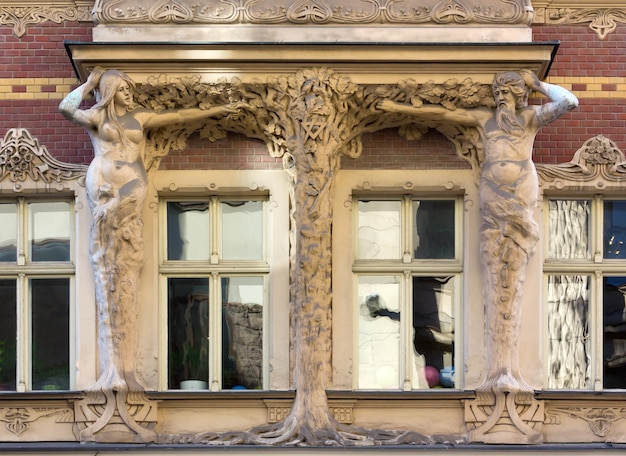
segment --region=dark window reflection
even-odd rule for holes
[[[451,200],[422,200],[424,201],[413,201],[413,211],[415,215],[415,229],[413,234],[414,256],[415,259],[455,259],[455,202]]]
[[[604,388],[626,388],[626,306],[625,302],[626,286],[626,277],[607,277],[603,279],[604,288],[603,297],[604,359]]]
[[[207,381],[209,373],[208,363],[209,351],[209,278],[169,278],[168,283],[168,388],[173,389],[180,388],[182,381],[192,380]]]
[[[605,201],[604,206],[604,258],[611,259],[622,259],[626,258],[626,227],[626,201]]]
[[[0,279],[0,390],[16,390],[16,338],[17,324],[16,301],[16,281],[13,279]]]
[[[69,368],[70,364],[69,355],[70,342],[69,337],[69,299],[70,295],[69,278],[56,278],[52,279],[31,279],[32,315],[32,373],[33,389],[52,389],[69,390]]]

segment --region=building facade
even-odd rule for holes
[[[624,51],[626,5],[618,1],[541,0],[321,1],[214,1],[68,0],[45,3],[24,0],[0,2],[0,219],[0,451],[155,452],[254,451],[297,451],[293,447],[401,450],[513,451],[531,444],[538,453],[579,448],[600,451],[626,444],[626,250],[626,158],[626,55]],[[517,219],[518,209],[500,184],[497,209],[485,209],[485,170],[490,166],[516,195],[529,196],[519,177],[530,170],[509,156],[493,165],[490,150],[507,150],[511,135],[490,145],[486,127],[459,118],[461,114],[492,115],[501,96],[492,84],[495,75],[511,72],[537,79],[525,112],[537,112],[541,126],[532,142],[538,192],[529,209],[538,231]],[[106,103],[124,98],[106,88],[106,77],[133,93],[126,110],[112,115]],[[569,95],[571,110],[546,118],[554,103]],[[490,217],[500,233],[491,238],[483,226]]]

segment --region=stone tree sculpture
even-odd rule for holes
[[[526,423],[533,420],[533,390],[524,380],[519,369],[518,346],[521,323],[521,298],[527,263],[534,250],[539,234],[533,214],[538,194],[537,174],[531,158],[534,138],[540,128],[578,105],[576,97],[565,89],[538,80],[534,73],[523,71],[499,73],[494,79],[492,92],[497,108],[451,109],[440,106],[410,105],[384,101],[379,104],[381,109],[402,114],[436,123],[448,123],[476,129],[479,136],[479,189],[481,218],[480,247],[484,269],[484,303],[486,319],[486,337],[488,369],[484,380],[477,390],[476,407],[470,407],[471,425],[479,424],[471,432],[472,441],[501,442],[501,437],[493,438],[493,428],[503,420],[513,423],[511,443],[538,443],[542,436]],[[528,106],[528,96],[531,89],[549,97],[549,102],[539,106]],[[517,405],[527,406],[521,419]]]
[[[129,409],[148,408],[138,415],[150,415],[151,404],[143,396],[143,388],[135,378],[136,316],[138,301],[138,284],[144,253],[141,216],[148,180],[144,165],[146,130],[177,123],[184,123],[212,116],[224,116],[235,112],[236,107],[228,105],[200,109],[164,110],[159,112],[133,106],[133,82],[127,75],[115,70],[106,71],[97,68],[90,75],[87,81],[66,96],[59,105],[60,112],[71,121],[86,128],[94,146],[94,157],[88,169],[86,179],[87,197],[93,218],[90,240],[90,256],[94,274],[98,320],[99,374],[97,382],[89,388],[87,397],[77,405],[77,415],[81,424],[76,434],[80,440],[110,441],[107,427],[117,415],[130,431],[130,440],[149,441],[157,439],[153,431],[137,423]],[[93,91],[96,95],[96,104],[87,110],[79,109],[80,105]]]

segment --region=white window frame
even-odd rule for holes
[[[590,354],[590,365],[589,384],[588,388],[570,388],[576,391],[619,391],[624,389],[610,388],[604,388],[603,343],[604,336],[603,319],[603,278],[609,276],[626,276],[626,260],[613,260],[604,258],[604,201],[626,201],[625,196],[609,192],[600,193],[594,192],[570,192],[566,194],[560,193],[544,193],[544,251],[548,252],[550,229],[548,218],[550,201],[559,200],[590,201],[589,232],[589,242],[590,258],[584,259],[561,260],[548,258],[546,253],[543,264],[543,290],[547,301],[548,277],[554,275],[585,275],[590,277],[589,290],[589,306],[587,312],[590,342],[589,348]],[[545,319],[543,331],[545,335],[544,370],[544,380],[547,389],[558,391],[559,387],[550,386],[550,350],[549,315]],[[546,309],[548,304],[546,300]]]
[[[148,199],[152,200],[151,209],[145,219],[146,245],[159,245],[158,249],[147,249],[145,273],[142,278],[141,292],[145,299],[159,303],[154,324],[148,324],[155,329],[139,342],[145,348],[157,346],[154,358],[157,375],[154,382],[146,381],[147,386],[163,391],[178,391],[168,389],[167,290],[167,284],[161,269],[161,259],[165,257],[165,232],[162,228],[164,211],[160,210],[162,200],[206,199],[211,196],[225,197],[245,200],[259,198],[266,200],[265,222],[266,236],[266,250],[265,263],[249,263],[244,276],[260,272],[266,275],[266,298],[264,312],[264,367],[264,390],[288,390],[290,386],[289,363],[289,206],[289,176],[282,170],[239,171],[225,170],[195,170],[175,171],[157,171]],[[221,265],[212,265],[228,275],[241,275],[242,271],[225,263]],[[190,270],[179,270],[181,274],[191,275]],[[215,384],[209,384],[209,390],[218,390]],[[218,293],[217,287],[213,287],[213,292]]]
[[[69,313],[68,317],[69,345],[68,349],[69,363],[68,377],[70,391],[76,389],[76,334],[73,329],[76,325],[76,268],[75,263],[76,237],[75,203],[73,197],[60,194],[53,197],[29,196],[22,196],[15,198],[0,198],[0,203],[16,204],[17,210],[17,243],[16,262],[0,262],[0,279],[16,280],[16,313],[17,323],[16,346],[16,392],[33,391],[32,382],[32,307],[31,293],[29,284],[31,280],[60,278],[69,279]],[[30,262],[28,256],[28,228],[28,204],[37,202],[64,202],[69,204],[68,216],[70,240],[70,261]]]
[[[222,391],[222,327],[218,322],[222,322],[222,294],[221,279],[228,277],[262,277],[264,285],[263,320],[263,347],[268,344],[268,307],[269,299],[268,286],[269,264],[267,260],[267,219],[268,206],[267,195],[251,194],[247,196],[242,194],[230,195],[209,195],[205,198],[185,198],[167,197],[160,200],[160,217],[163,234],[161,238],[161,259],[159,270],[161,279],[160,287],[163,298],[164,313],[167,313],[168,278],[206,278],[209,282],[209,338],[219,343],[209,343],[209,375],[208,384],[211,391]],[[167,203],[180,201],[205,202],[209,203],[210,239],[209,243],[210,253],[209,261],[183,260],[167,260]],[[224,201],[259,201],[263,203],[263,222],[264,231],[262,260],[222,260],[221,241],[221,216],[220,203]],[[267,389],[268,382],[267,363],[267,350],[263,352],[263,389]]]
[[[428,389],[427,385],[421,385],[422,381],[414,377],[415,356],[413,352],[413,329],[412,277],[431,277],[454,276],[453,294],[453,317],[455,324],[455,341],[453,354],[455,369],[459,370],[462,364],[461,345],[457,328],[461,326],[460,312],[462,299],[463,265],[463,247],[462,243],[463,223],[462,194],[453,195],[427,191],[421,192],[415,191],[410,193],[368,193],[356,192],[352,196],[354,255],[354,261],[352,269],[354,280],[354,319],[358,328],[360,304],[357,297],[358,277],[363,276],[401,276],[400,293],[400,350],[398,389],[406,391],[415,390],[414,385],[420,384],[419,389]],[[360,200],[401,201],[400,256],[397,260],[363,260],[358,258],[358,204]],[[412,232],[414,228],[412,206],[415,200],[454,201],[455,232],[454,236],[455,250],[453,259],[412,259]],[[359,385],[359,347],[357,330],[353,356],[356,361],[353,378],[353,389],[362,389]],[[460,376],[454,375],[454,389],[460,389]]]

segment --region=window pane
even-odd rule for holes
[[[222,389],[261,389],[263,385],[263,312],[265,291],[263,277],[229,277],[221,279],[222,308],[223,312],[222,331]]]
[[[209,244],[210,238],[209,206],[208,202],[167,202],[167,256],[168,260],[208,260],[210,256],[210,248]]]
[[[604,381],[604,388],[626,388],[626,305],[625,301],[626,287],[626,277],[606,277],[603,281],[603,312],[604,344],[604,373],[603,377]]]
[[[358,201],[358,240],[357,259],[399,259],[401,255],[401,201]]]
[[[591,206],[591,201],[585,200],[551,200],[548,203],[549,222],[548,248],[548,258],[557,259],[587,259],[591,258],[591,246],[589,242],[589,229],[590,225],[589,221]]]
[[[66,202],[41,202],[41,203],[28,203],[29,219],[29,242],[31,250],[31,261],[70,261],[70,205]]]
[[[413,201],[412,207],[413,223],[415,224],[412,230],[412,236],[414,259],[455,259],[455,202],[451,200],[425,200],[423,201]]]
[[[590,373],[591,366],[589,328],[589,291],[590,277],[585,275],[550,275],[548,279],[548,320],[549,342],[549,372],[548,387],[552,389],[587,389],[591,388]]]
[[[17,246],[17,206],[14,204],[0,204],[0,261],[5,262],[15,262],[17,259],[16,244]]]
[[[207,388],[209,351],[209,278],[168,278],[168,388],[173,389],[181,387],[181,382],[189,380],[204,381],[203,388]]]
[[[358,280],[358,301],[360,305],[359,327],[358,376],[358,387],[362,389],[398,389],[400,378],[400,292],[401,276],[361,276]]]
[[[624,244],[626,241],[626,201],[605,201],[604,206],[604,258],[609,259],[626,259],[626,249]]]
[[[221,202],[221,229],[222,247],[221,258],[227,260],[260,260],[264,258],[263,201],[230,201],[232,202]]]
[[[16,281],[13,279],[0,279],[0,391],[5,390],[16,390],[16,341],[17,325],[16,302]]]
[[[416,371],[413,376],[413,388],[431,388],[436,386],[447,387],[454,387],[454,335],[455,331],[454,308],[454,277],[413,277],[413,345],[415,357],[414,364]]]
[[[30,281],[32,305],[32,375],[33,389],[39,390],[44,389],[69,390],[69,383],[70,361],[69,357],[70,347],[69,330],[70,280],[66,278],[56,278],[54,279],[34,279]]]
[[[591,202],[587,200],[551,200],[549,203],[549,226],[548,253],[547,257],[553,259],[591,259],[590,232],[590,212]]]

